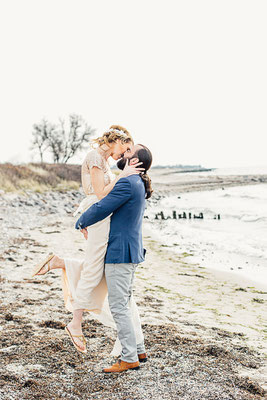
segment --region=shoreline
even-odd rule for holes
[[[191,265],[199,265],[200,268],[206,269],[216,277],[221,280],[225,279],[225,278],[233,283],[242,285],[247,286],[256,286],[259,290],[267,292],[267,283],[258,281],[259,280],[254,280],[247,276],[245,276],[240,273],[223,270],[215,266],[214,267],[204,266],[200,266],[200,262],[198,261],[196,256],[190,256],[189,254],[185,256]],[[173,246],[164,244],[164,242],[160,240],[159,235],[154,232],[151,227],[144,224],[144,230],[145,236],[151,236],[154,240],[158,242],[159,246],[161,246],[168,249],[173,255],[182,256],[183,252],[176,252]],[[202,263],[205,264],[205,262]]]
[[[267,210],[266,206],[267,192],[267,183],[262,183],[256,186],[248,185],[242,187],[228,188],[223,191],[219,188],[212,191],[202,191],[165,196],[160,198],[146,209],[146,223],[153,233],[153,237],[178,254],[188,253],[188,260],[215,271],[227,272],[239,275],[242,280],[250,280],[253,285],[267,291],[267,258],[265,237],[267,233]]]
[[[236,275],[222,271],[215,270],[201,266],[197,263],[192,263],[187,255],[179,254],[175,253],[169,248],[157,241],[146,231],[144,237],[144,242],[148,249],[148,269],[140,275],[149,283],[149,274],[153,265],[153,273],[157,272],[159,276],[153,275],[151,281],[155,287],[159,287],[159,291],[165,295],[163,297],[167,302],[168,294],[170,294],[170,299],[174,300],[173,293],[180,300],[179,304],[183,305],[183,299],[187,302],[184,313],[195,314],[194,319],[198,319],[199,323],[206,321],[224,329],[239,329],[241,333],[244,332],[249,335],[247,341],[254,349],[263,352],[267,352],[267,343],[264,344],[264,324],[261,318],[264,312],[264,305],[267,293],[261,287],[252,285],[253,281],[246,279],[241,279]],[[252,327],[252,320],[254,324],[255,332],[249,332],[243,324],[246,315],[247,321],[247,325]],[[165,267],[164,273],[159,273],[160,267],[157,266],[157,257]],[[207,305],[205,300],[209,298],[210,304]],[[209,311],[212,312],[214,318],[211,318]],[[154,291],[151,287],[147,290],[152,292]],[[255,334],[257,328],[260,328],[256,335]],[[178,281],[174,281],[174,277],[178,278]],[[256,298],[260,301],[251,301]],[[256,323],[257,318],[261,319]],[[229,319],[224,317],[229,315]]]
[[[226,278],[226,279],[230,281],[234,284],[239,284],[240,286],[253,287],[257,287],[260,291],[264,291],[267,295],[267,283],[257,281],[244,276],[240,275],[235,272],[224,271],[217,269],[212,269],[208,267],[205,267],[208,269],[214,273],[214,274],[217,278],[222,280]]]
[[[220,175],[197,172],[180,174],[175,174],[175,170],[159,169],[157,170],[151,170],[149,175],[152,181],[152,186],[155,192],[159,196],[169,196],[174,194],[220,189],[231,187],[251,185],[255,185],[263,183],[267,183],[267,174],[245,174],[241,175],[233,174],[226,175],[222,174]]]
[[[260,284],[256,289],[251,280],[243,279],[226,272],[203,267],[191,262],[189,257],[177,254],[157,241],[153,240],[146,230],[144,238],[148,251],[148,273],[141,272],[140,280],[147,279],[147,285],[142,285],[148,292],[160,299],[166,317],[161,322],[172,321],[189,335],[199,334],[207,340],[214,340],[212,332],[217,330],[233,335],[232,341],[240,346],[246,346],[264,357],[267,353],[266,330],[263,317],[265,308],[267,292],[261,290]],[[149,271],[153,270],[157,274],[159,269],[157,265],[160,259],[161,264],[170,265],[160,277],[153,286],[149,285]],[[254,371],[251,375],[267,390],[267,383],[265,378],[267,374],[267,365],[263,364],[260,371]],[[152,317],[150,322],[154,323],[162,318],[157,314],[155,321]],[[178,282],[174,283],[174,277],[178,277]],[[245,372],[240,370],[241,374]]]
[[[191,262],[189,257],[176,253],[153,238],[144,225],[144,246],[147,250],[146,261],[138,266],[136,274],[134,295],[139,308],[150,360],[138,371],[117,376],[105,376],[101,371],[102,367],[109,365],[113,360],[110,355],[116,335],[114,330],[104,327],[86,313],[84,321],[84,331],[90,351],[85,358],[76,352],[63,330],[71,315],[64,309],[60,273],[53,272],[42,278],[30,279],[30,273],[35,263],[51,250],[60,255],[83,257],[85,244],[83,236],[73,228],[75,219],[71,215],[82,195],[75,193],[52,193],[25,200],[17,196],[4,196],[0,205],[0,216],[3,227],[0,261],[0,277],[3,288],[1,306],[1,356],[3,367],[0,376],[0,394],[4,400],[67,398],[75,400],[87,399],[90,392],[93,399],[113,400],[123,393],[129,400],[146,400],[150,398],[157,400],[179,398],[187,400],[212,399],[259,400],[264,398],[266,387],[264,358],[265,346],[263,341],[264,331],[263,318],[265,295],[254,291],[247,283],[241,284],[228,279],[224,273],[219,277],[208,269]]]

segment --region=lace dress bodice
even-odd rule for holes
[[[95,166],[104,171],[104,182],[105,186],[109,184],[115,177],[115,176],[111,171],[108,161],[103,157],[101,155],[96,149],[92,149],[94,150],[89,151],[82,165],[81,174],[82,182],[82,186],[85,194],[88,195],[94,194],[94,190],[92,186],[90,173],[90,169]]]

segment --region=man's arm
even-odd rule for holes
[[[80,216],[75,225],[75,229],[83,229],[98,222],[102,220],[116,210],[121,206],[128,201],[131,196],[131,184],[127,178],[121,178],[116,184],[112,190],[108,195],[98,202],[94,204]]]

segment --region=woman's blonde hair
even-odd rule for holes
[[[92,139],[91,144],[92,142],[92,145],[96,144],[99,146],[105,144],[109,146],[111,143],[115,143],[118,139],[119,140],[123,143],[127,143],[132,142],[133,144],[133,139],[131,135],[126,128],[123,127],[119,125],[112,125],[102,136],[95,139]]]

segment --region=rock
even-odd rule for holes
[[[16,260],[12,257],[7,257],[6,260],[8,261],[15,262]]]

